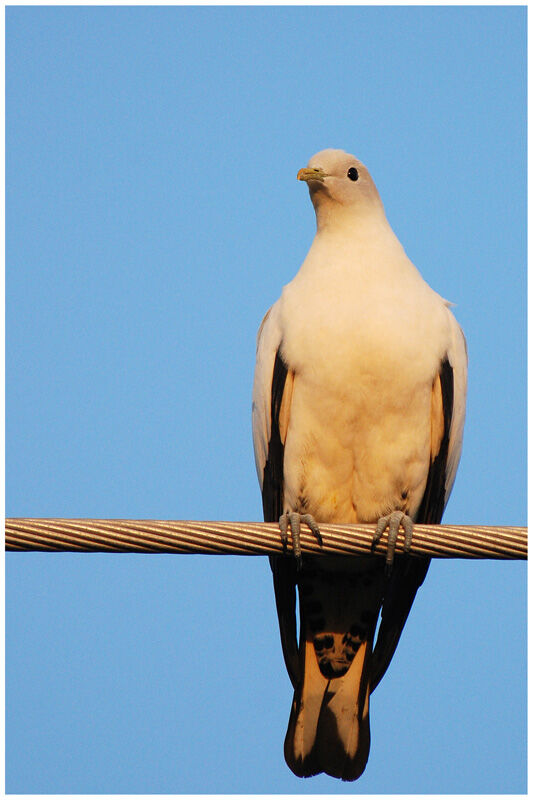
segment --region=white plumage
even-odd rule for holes
[[[467,358],[463,334],[446,302],[431,289],[408,258],[389,225],[376,188],[364,164],[343,151],[325,150],[315,155],[297,177],[307,181],[317,217],[317,233],[303,265],[264,318],[258,336],[253,399],[253,432],[257,471],[263,494],[265,518],[272,520],[287,512],[309,514],[319,522],[375,522],[398,510],[417,521],[439,522],[454,481],[460,455],[465,411]],[[285,658],[296,690],[285,748],[286,760],[297,774],[307,775],[322,771],[351,780],[363,771],[368,754],[368,695],[388,665],[418,586],[423,579],[428,562],[397,555],[391,578],[385,579],[381,558],[333,560],[305,557],[300,572],[286,556],[272,560]],[[300,646],[295,643],[296,628],[290,619],[295,585],[300,588]],[[377,617],[383,603],[383,620],[374,655],[371,651]],[[346,644],[349,629],[356,631],[353,656]],[[315,603],[310,611],[302,597],[302,584]],[[337,592],[342,613],[331,608],[331,592]],[[359,579],[366,574],[366,589]]]

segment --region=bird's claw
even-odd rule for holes
[[[280,517],[279,522],[280,534],[284,551],[287,551],[288,539],[288,531],[290,526],[292,535],[293,549],[294,556],[296,560],[297,568],[300,569],[302,565],[302,556],[300,535],[301,523],[306,524],[322,547],[323,542],[319,527],[311,514],[301,514],[297,512],[286,512]]]
[[[386,573],[390,574],[392,567],[397,539],[400,525],[404,528],[404,552],[409,552],[411,546],[413,534],[413,520],[399,509],[386,516],[382,517],[378,520],[372,542],[372,551],[375,547],[388,526],[387,548],[385,568]]]

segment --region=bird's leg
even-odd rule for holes
[[[311,514],[301,514],[297,512],[286,512],[279,518],[279,523],[280,533],[284,551],[286,551],[288,542],[288,529],[291,528],[293,547],[293,551],[296,561],[299,570],[302,564],[302,557],[300,535],[301,522],[306,524],[316,538],[321,547],[323,543],[319,527]]]
[[[400,510],[396,510],[390,514],[380,518],[377,523],[372,543],[372,551],[374,549],[387,527],[388,527],[386,562],[385,567],[387,574],[391,572],[394,556],[396,543],[400,525],[403,527],[405,536],[404,545],[404,552],[409,552],[411,545],[413,533],[413,520],[406,514]]]

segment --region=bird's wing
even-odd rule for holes
[[[461,455],[466,409],[467,381],[467,372],[468,358],[466,341],[463,331],[451,313],[449,312],[452,334],[452,344],[449,350],[448,355],[454,376],[454,391],[453,412],[450,430],[450,441],[446,469],[445,492],[445,506],[448,500],[453,487]]]
[[[262,493],[264,519],[268,522],[278,522],[283,512],[283,495],[284,491],[283,470],[284,447],[289,420],[294,379],[294,372],[289,369],[282,356],[282,334],[278,319],[278,307],[276,303],[265,315],[258,333],[252,408],[253,438],[257,472]],[[296,625],[296,560],[274,555],[270,559],[272,569],[281,640],[286,667],[293,686],[298,683],[300,672]]]
[[[259,483],[262,490],[265,464],[267,460],[271,426],[270,414],[271,406],[271,383],[273,366],[276,352],[279,346],[281,338],[281,332],[277,330],[272,317],[272,308],[270,308],[264,316],[258,331],[256,343],[256,360],[252,400],[252,432],[256,467]]]
[[[450,312],[451,343],[441,362],[440,369],[434,380],[431,401],[431,446],[427,480],[423,497],[418,509],[409,510],[417,523],[436,524],[440,522],[455,479],[461,451],[466,404],[466,384],[467,362],[466,342],[461,329]],[[397,645],[416,593],[424,579],[430,563],[430,558],[405,556],[399,555],[395,561],[391,577],[384,595],[381,621],[372,658],[372,673],[371,692],[375,689],[388,667]]]

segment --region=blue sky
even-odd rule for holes
[[[526,525],[526,11],[524,7],[144,7],[8,7],[6,11],[6,515],[251,520],[262,518],[249,429],[256,330],[265,311],[299,268],[314,235],[314,212],[296,172],[320,148],[339,147],[357,155],[370,168],[397,236],[428,282],[452,302],[469,344],[469,394],[463,458],[444,522]],[[371,698],[371,758],[362,779],[350,786],[322,776],[302,782],[285,767],[282,749],[292,695],[281,654],[268,561],[257,557],[7,554],[6,564],[6,789],[18,793],[477,793],[523,792],[526,788],[526,565],[514,563],[433,560],[388,674]]]

